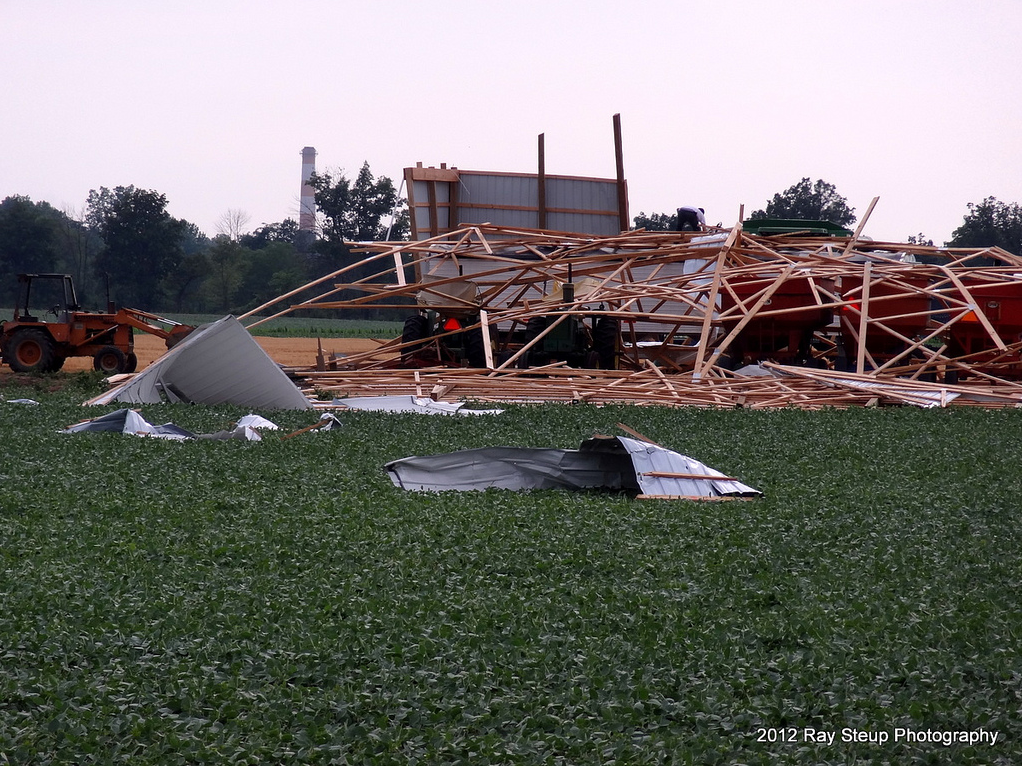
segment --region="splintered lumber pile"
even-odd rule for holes
[[[518,370],[498,373],[486,370],[438,368],[415,370],[379,370],[370,375],[358,370],[330,372],[302,371],[301,376],[308,396],[320,398],[325,394],[337,399],[368,396],[405,395],[450,402],[465,401],[516,403],[541,403],[545,402],[713,407],[762,409],[793,406],[806,409],[891,405],[910,405],[927,408],[960,405],[991,407],[1022,407],[1022,385],[949,385],[897,379],[879,379],[869,376],[768,364],[763,366],[776,374],[763,376],[725,376],[697,379],[690,373],[666,376],[658,371],[545,370],[541,372]]]
[[[306,309],[435,308],[468,318],[456,330],[438,332],[431,342],[466,331],[480,331],[485,350],[485,369],[412,367],[408,358],[421,341],[395,338],[374,349],[337,360],[337,370],[294,370],[309,390],[346,395],[394,393],[485,401],[633,402],[695,406],[810,407],[879,404],[1017,406],[1022,388],[1022,259],[998,248],[952,249],[842,237],[747,234],[738,226],[701,233],[629,231],[610,238],[478,225],[423,241],[361,243],[362,260],[259,307],[241,318],[269,310],[272,317]],[[613,369],[576,369],[557,363],[521,369],[530,352],[564,321],[613,319],[620,331]],[[522,331],[535,318],[546,318],[544,330],[522,341]],[[768,374],[751,377],[735,373],[751,363]],[[322,292],[294,304],[287,301],[314,288]],[[369,265],[376,271],[371,277],[349,278]]]

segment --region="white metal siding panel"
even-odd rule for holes
[[[555,212],[547,212],[547,228],[557,231],[584,233],[596,236],[612,236],[620,233],[619,223],[617,215],[601,215]]]
[[[564,208],[578,210],[588,210],[608,212],[617,214],[617,187],[615,183],[577,179],[547,178],[547,208]]]
[[[646,442],[623,437],[617,437],[632,459],[641,492],[646,495],[673,496],[700,496],[707,497],[732,495],[747,496],[761,495],[759,491],[740,482],[731,480],[723,474],[690,457]],[[651,473],[705,474],[707,479],[683,479],[645,475]]]
[[[186,401],[207,404],[225,403],[277,409],[310,409],[312,405],[296,386],[266,353],[235,317],[228,316],[195,331],[127,383],[92,401],[98,405],[114,401],[136,403],[160,403],[164,394],[172,399],[179,393]]]
[[[456,219],[449,219],[450,183],[436,182],[437,204],[437,226],[441,231],[463,225],[486,223],[513,228],[537,228],[539,224],[539,178],[533,174],[514,174],[465,172],[461,173],[455,195]],[[601,179],[571,178],[556,176],[546,176],[547,229],[605,236],[619,234],[619,219],[617,213],[617,182]],[[426,238],[430,229],[430,213],[427,181],[415,181],[413,191],[415,206],[417,238]],[[578,210],[583,212],[569,213],[564,210]]]

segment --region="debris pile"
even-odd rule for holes
[[[610,238],[478,225],[423,241],[360,244],[365,259],[255,309],[246,316],[271,309],[273,317],[304,309],[404,308],[409,315],[405,333],[374,350],[329,360],[289,373],[298,377],[307,395],[356,396],[403,395],[436,400],[621,402],[703,406],[838,407],[877,404],[1018,406],[1022,399],[1022,259],[998,248],[950,249],[821,234],[814,230],[751,234],[740,225],[703,233],[629,231]],[[298,292],[322,285],[325,290],[315,297],[279,308]],[[377,274],[345,282],[347,275],[370,263]]]

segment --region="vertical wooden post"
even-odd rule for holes
[[[704,362],[707,357],[711,329],[724,268],[731,249],[736,243],[742,230],[742,223],[740,219],[732,229],[724,245],[718,253],[713,273],[713,277],[708,295],[707,295],[696,359],[693,372],[693,380],[697,381],[701,378]]]
[[[429,207],[430,229],[430,237],[433,238],[439,236],[438,205],[436,186],[437,180],[430,180],[426,182],[427,186]]]
[[[397,280],[397,284],[400,286],[406,286],[407,284],[401,251],[395,251],[394,254],[395,272]]]
[[[630,221],[628,211],[628,200],[627,187],[624,174],[622,137],[620,114],[615,114],[613,117],[617,186],[619,221],[620,232],[628,231],[630,227]]]
[[[866,339],[868,328],[867,323],[868,317],[871,274],[871,264],[868,260],[864,265],[862,284],[862,291],[860,297],[860,313],[858,331],[858,343],[856,367],[856,373],[862,375],[864,371],[866,348]]]
[[[460,180],[455,180],[446,182],[448,190],[449,209],[448,216],[448,230],[453,231],[460,228],[460,224],[458,208],[460,189]]]
[[[487,369],[492,370],[494,367],[494,360],[488,320],[488,314],[486,310],[479,310],[483,343],[485,364]]]
[[[538,229],[547,229],[546,186],[545,161],[545,134],[539,134],[538,139],[538,188],[537,193],[538,223]]]

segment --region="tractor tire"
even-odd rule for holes
[[[94,369],[108,375],[124,373],[127,369],[128,364],[126,356],[120,349],[114,346],[105,346],[96,353],[93,358],[93,363]]]
[[[464,341],[465,356],[470,367],[482,369],[486,367],[485,349],[483,336],[481,327],[464,332]]]
[[[425,340],[429,335],[429,323],[427,319],[419,313],[406,318],[403,327],[401,339],[402,344],[417,341]],[[421,348],[422,344],[418,344],[402,349],[402,355],[411,355]]]
[[[30,328],[16,331],[6,345],[4,356],[6,361],[15,372],[24,373],[35,373],[52,372],[60,366],[54,367],[57,356],[54,342],[47,332],[39,329]]]
[[[547,323],[547,316],[536,316],[531,318],[527,322],[523,340],[527,343],[539,336],[542,331],[546,329]]]
[[[519,358],[516,363],[517,367],[521,369],[526,369],[532,366],[539,366],[549,361],[543,350],[543,341],[534,346]],[[527,322],[522,342],[526,344],[538,337],[547,327],[547,319],[545,315],[531,317]]]
[[[593,331],[593,338],[592,349],[598,356],[600,369],[610,370],[617,368],[617,356],[620,331],[620,324],[618,318],[603,316],[596,321]]]
[[[133,352],[129,352],[126,356],[126,367],[124,371],[126,373],[133,373],[137,370],[138,360],[137,355]]]

